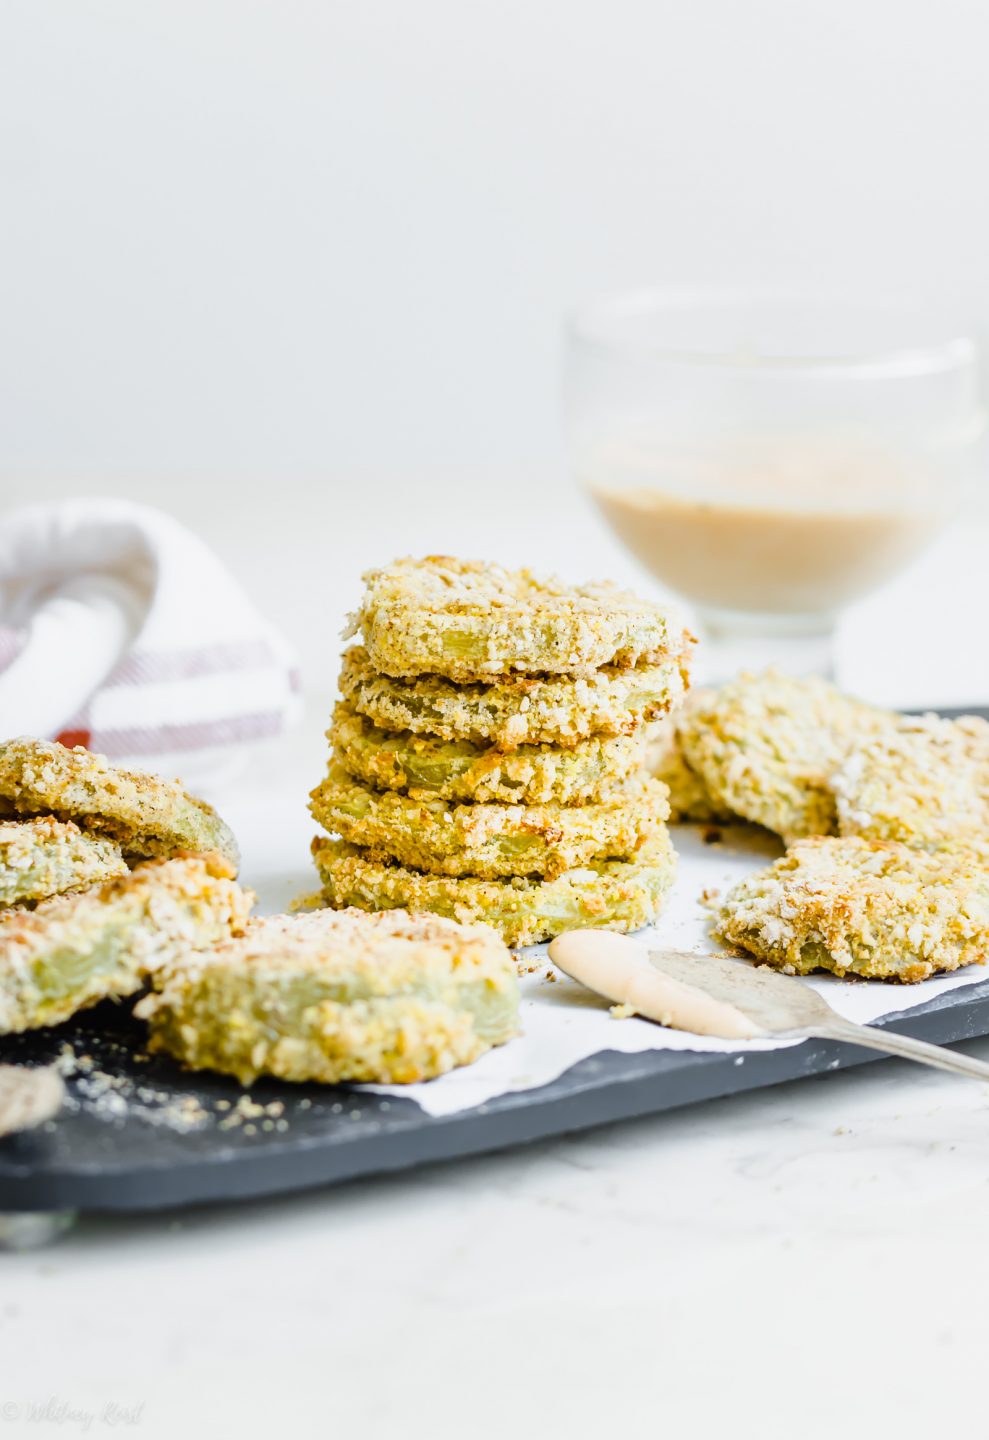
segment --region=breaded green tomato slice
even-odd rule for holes
[[[647,768],[652,775],[666,785],[669,793],[670,819],[674,823],[727,824],[738,819],[724,806],[716,803],[702,779],[690,768],[675,737],[671,736],[658,741],[651,751]]]
[[[139,989],[148,975],[166,962],[217,943],[244,928],[252,897],[237,885],[230,862],[216,853],[148,862],[122,877],[84,891],[48,899],[31,911],[11,910],[0,915],[0,1035],[56,1024],[106,997],[126,997]]]
[[[678,715],[672,715],[650,727],[646,761],[646,771],[666,785],[669,793],[670,819],[674,822],[691,822],[707,824],[727,824],[738,819],[726,806],[715,801],[703,779],[688,764],[679,738]],[[689,707],[696,697],[705,693],[692,691],[685,704]]]
[[[770,670],[758,675],[744,674],[689,706],[676,727],[678,740],[689,768],[699,776],[716,805],[791,840],[802,836],[833,834],[837,828],[836,802],[830,778],[852,743],[886,721],[886,715],[844,695],[819,677],[794,678]]]
[[[344,654],[339,688],[355,710],[386,731],[406,731],[450,741],[462,741],[509,750],[526,745],[549,744],[570,747],[590,738],[635,734],[645,722],[658,719],[679,704],[686,690],[688,657],[685,651],[650,664],[628,669],[605,667],[585,677],[509,675],[462,685],[434,674],[400,680],[375,670],[364,646],[352,646]]]
[[[606,582],[567,587],[554,577],[538,578],[527,569],[509,570],[494,564],[431,555],[422,559],[405,558],[365,575],[365,593],[359,609],[350,619],[347,635],[361,634],[373,667],[396,678],[432,674],[460,681],[513,672],[585,675],[605,665],[627,668],[684,649],[684,630],[666,608],[645,601]]]
[[[923,849],[969,849],[989,862],[989,723],[973,715],[952,720],[930,715],[919,717],[898,717],[856,745],[832,778],[841,833],[897,841]]]
[[[536,875],[551,878],[593,859],[625,856],[661,830],[668,811],[666,787],[651,778],[634,779],[621,793],[594,804],[571,806],[548,803],[543,805],[457,804],[434,798],[416,798],[393,791],[380,792],[352,778],[340,764],[331,764],[328,776],[311,794],[310,809],[317,821],[329,831],[376,854],[432,873],[496,878]]]
[[[51,896],[81,889],[127,873],[127,867],[118,845],[107,838],[87,834],[74,824],[44,816],[28,820],[0,821],[0,906],[10,906],[43,900]]]
[[[131,771],[115,767],[104,757],[80,747],[68,748],[59,744],[24,737],[0,743],[0,816],[50,814],[116,841],[129,858],[166,858],[180,852],[199,853],[218,851],[236,865],[239,859],[236,842],[229,828],[207,803],[188,794],[178,782],[168,781],[150,773]]]
[[[721,903],[715,926],[721,938],[788,974],[804,974],[821,969],[844,975],[913,982],[985,960],[989,951],[989,872],[970,856],[922,852],[895,842],[872,841],[858,837],[814,837],[797,842],[782,859],[738,884]]]
[[[575,928],[597,927],[620,931],[637,931],[657,919],[675,876],[677,858],[665,829],[624,860],[595,861],[550,880],[457,878],[428,874],[377,858],[355,846],[322,837],[313,840],[312,849],[327,904],[336,907],[357,906],[366,910],[389,910],[396,906],[435,914],[466,923],[482,921],[494,928],[509,946],[523,946],[538,943]]]
[[[189,1067],[232,1074],[248,1085],[261,1073],[289,1081],[409,1083],[429,1079],[472,1061],[518,1034],[519,989],[513,958],[494,932],[485,926],[463,926],[435,917],[325,910],[294,916],[279,916],[253,921],[245,935],[157,974],[156,992],[141,1002],[135,1012],[150,1023],[150,1049],[164,1051]]]
[[[373,786],[454,801],[536,804],[554,801],[565,805],[595,801],[613,792],[642,768],[645,755],[645,731],[632,735],[588,739],[570,748],[525,745],[508,753],[466,741],[444,741],[406,731],[396,733],[379,729],[345,703],[338,704],[328,736],[340,761],[351,774]]]

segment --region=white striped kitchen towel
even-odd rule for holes
[[[288,646],[206,544],[173,518],[152,508],[114,499],[85,499],[0,512],[0,738],[27,733],[83,745],[118,760],[208,783],[234,767],[252,742],[280,734],[295,720],[300,706],[298,673]]]

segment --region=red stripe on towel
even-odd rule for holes
[[[91,732],[84,729],[68,729],[59,733],[55,738],[57,742],[69,748],[79,746],[89,749],[91,745]]]

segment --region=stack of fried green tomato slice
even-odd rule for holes
[[[486,921],[511,945],[535,943],[578,925],[636,930],[655,918],[674,876],[675,858],[665,824],[669,812],[666,787],[644,773],[649,726],[681,703],[686,686],[690,638],[663,608],[601,583],[568,589],[558,581],[486,564],[435,556],[401,561],[371,574],[349,632],[360,639],[344,654],[340,698],[328,733],[332,753],[326,776],[311,794],[311,812],[326,832],[312,843],[326,905],[429,912],[465,922]]]

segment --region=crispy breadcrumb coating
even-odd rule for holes
[[[593,804],[577,806],[546,805],[454,804],[435,798],[416,798],[393,791],[380,792],[353,779],[341,765],[332,763],[327,777],[311,794],[310,810],[317,821],[331,832],[376,854],[432,873],[490,878],[537,875],[552,878],[594,859],[626,856],[661,830],[668,811],[666,788],[649,777],[635,779],[619,794]]]
[[[740,818],[714,799],[702,778],[688,765],[679,737],[680,711],[651,726],[646,761],[646,770],[667,786],[669,792],[670,818],[672,822],[692,822],[704,824],[727,824]],[[691,691],[684,703],[684,708],[701,703],[706,692]]]
[[[952,720],[930,715],[922,717],[897,717],[859,742],[832,776],[841,833],[898,841],[924,849],[967,849],[989,861],[989,724],[978,716]]]
[[[802,836],[833,834],[837,828],[836,802],[830,778],[851,746],[864,736],[888,722],[886,714],[846,696],[818,677],[794,678],[771,670],[759,675],[744,674],[717,690],[703,693],[677,723],[677,736],[688,766],[702,781],[717,806],[778,833],[788,841]]]
[[[375,787],[405,791],[411,795],[465,802],[502,802],[512,804],[578,804],[600,800],[618,789],[642,768],[645,755],[645,730],[632,735],[588,739],[573,747],[524,746],[508,753],[466,741],[444,741],[406,731],[395,733],[379,729],[344,702],[337,706],[329,735],[336,756],[353,776]]]
[[[816,837],[796,842],[783,858],[735,886],[721,904],[715,928],[723,940],[790,974],[804,974],[820,969],[878,979],[917,982],[937,973],[984,961],[989,950],[989,871],[969,856],[916,851],[902,844],[851,837]]]
[[[231,864],[217,852],[148,862],[122,877],[81,892],[45,900],[32,911],[10,910],[0,914],[0,1034],[53,1025],[106,997],[132,995],[155,968],[190,952],[207,947],[243,929],[253,897],[236,884]]]
[[[127,873],[127,867],[118,845],[106,838],[87,834],[72,822],[61,822],[48,815],[28,820],[0,822],[0,907],[44,900],[51,896],[87,887]]]
[[[218,851],[236,865],[239,859],[236,842],[229,828],[208,804],[188,794],[177,782],[170,782],[150,773],[134,772],[112,766],[106,758],[80,747],[67,748],[57,743],[21,737],[0,743],[0,816],[51,814],[61,820],[78,822],[85,830],[117,840],[126,855],[139,858],[166,857],[182,852]]]
[[[411,732],[444,740],[488,744],[507,751],[526,745],[545,744],[572,746],[595,736],[630,735],[644,724],[668,713],[684,696],[688,679],[688,653],[684,651],[651,665],[622,670],[607,666],[585,677],[509,675],[461,685],[437,675],[424,675],[411,680],[396,679],[374,670],[364,646],[352,646],[344,654],[339,687],[354,709],[385,730]]]
[[[157,992],[140,1003],[135,1012],[150,1024],[149,1048],[168,1053],[189,1067],[232,1073],[247,1085],[262,1073],[290,1081],[408,1083],[428,1079],[470,1062],[518,1033],[519,989],[513,957],[487,926],[462,926],[433,917],[326,910],[298,916],[277,916],[253,922],[243,936],[168,967],[153,978]]]
[[[415,911],[427,911],[465,922],[485,921],[511,946],[533,945],[574,928],[598,927],[621,931],[636,931],[656,920],[675,877],[676,857],[668,834],[664,829],[624,860],[595,861],[550,880],[453,878],[428,874],[377,858],[355,846],[318,836],[311,848],[329,906],[358,906],[369,911],[400,906]]]
[[[665,608],[642,600],[606,582],[567,587],[554,577],[538,578],[527,570],[508,570],[498,565],[431,555],[423,559],[405,558],[365,575],[366,593],[346,632],[348,636],[361,632],[373,667],[397,678],[432,674],[463,682],[512,672],[587,675],[607,664],[625,668],[654,661],[684,648],[684,629]]]

